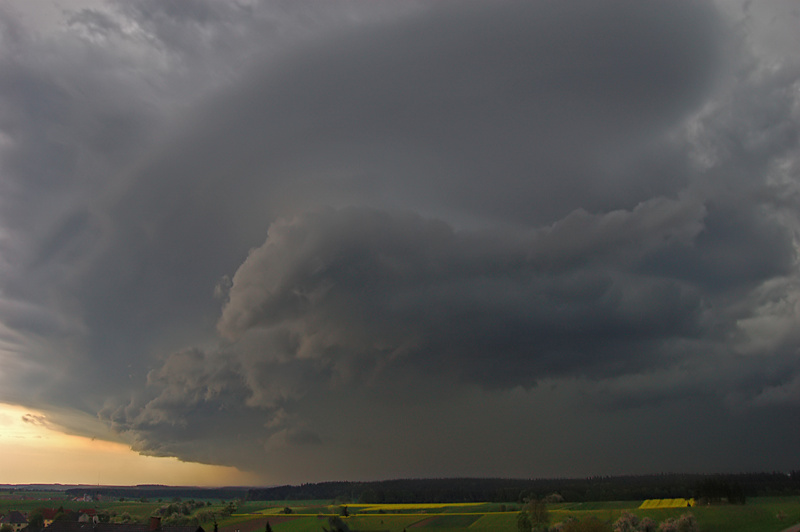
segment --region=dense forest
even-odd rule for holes
[[[287,500],[332,500],[354,503],[487,502],[519,502],[533,498],[541,499],[556,494],[558,498],[571,502],[653,499],[691,497],[711,502],[722,501],[744,503],[747,497],[764,496],[800,495],[800,470],[787,473],[775,472],[720,475],[675,474],[544,479],[464,478],[425,479],[403,479],[363,482],[340,481],[258,488],[235,487],[217,488],[159,486],[109,487],[96,486],[65,489],[67,494],[78,497],[88,494],[104,497],[138,499],[181,498],[232,500],[236,499],[282,501]]]
[[[466,478],[438,479],[404,479],[368,482],[331,482],[250,489],[247,494],[248,500],[293,500],[334,499],[344,502],[379,503],[462,502],[520,502],[532,498],[543,498],[555,494],[570,502],[624,500],[693,497],[713,502],[724,500],[735,503],[744,503],[747,497],[773,495],[800,495],[800,470],[789,473],[755,473],[724,475],[699,475],[677,474],[607,477],[594,477],[579,479],[488,479]]]

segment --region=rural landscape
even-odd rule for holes
[[[800,0],[0,0],[0,532],[800,532]]]
[[[398,480],[378,482],[334,482],[265,488],[202,488],[151,486],[121,487],[81,486],[4,486],[0,493],[1,532],[198,532],[288,532],[349,531],[398,532],[412,530],[440,532],[763,532],[795,531],[800,523],[800,472],[724,476],[670,475],[549,480],[465,479]],[[643,494],[664,495],[659,498],[638,499]],[[682,490],[690,498],[673,496]],[[17,515],[17,523],[8,519]]]

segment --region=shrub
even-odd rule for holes
[[[629,512],[624,512],[620,518],[613,524],[613,532],[657,532],[657,524],[651,519],[647,517],[641,519],[637,516]]]
[[[646,517],[640,521],[639,526],[638,532],[656,532],[658,527],[657,523],[650,518]]]
[[[670,518],[661,523],[658,528],[658,532],[699,532],[699,527],[693,514],[688,513],[676,518]]]
[[[199,521],[198,517],[194,517],[185,515],[178,513],[173,513],[163,519],[162,524],[172,526],[199,525]]]
[[[629,512],[624,512],[620,517],[613,525],[613,532],[638,532],[640,519],[637,516]]]
[[[209,522],[213,521],[215,517],[215,513],[211,510],[200,510],[194,515],[201,523],[205,522]]]
[[[127,512],[124,512],[114,517],[111,520],[112,523],[120,523],[125,524],[130,523],[134,521],[133,517]]]

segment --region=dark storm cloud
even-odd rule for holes
[[[54,357],[67,366],[93,360],[83,371],[95,372],[101,396],[146,375],[149,351],[166,344],[171,350],[186,342],[198,341],[197,331],[213,321],[217,307],[198,286],[214,283],[221,274],[232,270],[251,241],[235,238],[201,200],[192,210],[180,207],[180,193],[191,186],[184,181],[160,205],[141,205],[129,191],[138,179],[135,170],[164,139],[163,130],[192,102],[214,88],[231,83],[256,52],[269,55],[280,44],[346,24],[347,12],[297,5],[218,5],[214,2],[175,3],[127,2],[96,5],[61,14],[66,25],[40,29],[26,23],[25,15],[11,6],[2,7],[3,41],[0,75],[0,146],[2,174],[2,282],[6,309],[28,308],[24,315],[7,313],[3,320],[23,334],[14,350],[24,353],[24,366],[45,368]],[[223,264],[211,262],[207,253],[191,255],[180,249],[200,248],[200,232],[220,235],[216,243],[233,237],[233,252],[221,244],[213,253]],[[10,384],[25,393],[27,383],[38,388],[41,377],[34,374]],[[150,219],[149,231],[138,231],[141,218]],[[50,317],[48,321],[30,322],[33,313]],[[157,236],[158,222],[174,229]],[[183,39],[163,41],[179,29]],[[376,10],[371,7],[360,12],[366,20]],[[264,33],[263,29],[272,23],[281,31]],[[218,41],[231,41],[232,47],[219,47]],[[208,32],[195,32],[201,22]],[[175,316],[184,316],[183,324],[175,322]],[[327,17],[315,17],[317,11],[328,13]],[[209,265],[192,275],[204,261]],[[171,307],[180,300],[182,309]]]
[[[780,423],[800,405],[797,316],[798,70],[790,61],[769,64],[710,3],[635,1],[367,3],[154,1],[134,0],[66,12],[64,34],[44,42],[23,31],[2,33],[7,44],[22,54],[0,56],[0,141],[3,195],[1,293],[3,357],[25,377],[0,390],[13,402],[65,404],[96,414],[140,452],[254,469],[271,481],[398,476],[593,474],[654,471],[641,449],[662,453],[661,470],[787,467],[798,430]],[[94,382],[78,399],[70,387],[40,370],[49,365]],[[709,458],[703,442],[743,441]],[[776,425],[763,439],[738,428]]]
[[[631,31],[620,31],[619,21],[587,4],[578,9],[508,2],[492,7],[479,4],[445,4],[430,11],[361,30],[334,34],[267,61],[230,90],[206,102],[183,129],[135,171],[132,185],[112,206],[118,235],[100,264],[108,280],[124,298],[152,310],[127,322],[92,278],[83,299],[98,301],[86,310],[96,327],[117,329],[123,323],[135,324],[130,333],[110,335],[120,341],[103,347],[114,351],[129,349],[142,327],[176,329],[174,304],[185,302],[180,314],[190,323],[195,309],[205,308],[205,317],[214,313],[204,293],[196,289],[235,269],[247,249],[261,241],[266,228],[277,215],[289,215],[317,205],[365,204],[394,206],[451,216],[460,224],[553,221],[575,209],[631,208],[657,191],[674,192],[685,177],[679,156],[667,162],[653,156],[654,149],[681,150],[662,135],[675,114],[695,101],[714,71],[715,29],[707,9],[696,6],[660,14],[622,3],[609,4],[608,11],[625,10]],[[166,18],[157,5],[143,4],[148,21]],[[671,22],[681,27],[678,47],[670,43]],[[654,81],[649,74],[656,69],[668,79]],[[626,52],[646,47],[647,57]],[[632,146],[621,140],[638,137]]]
[[[374,370],[391,375],[407,363],[428,368],[443,376],[487,383],[499,380],[504,385],[533,384],[538,378],[556,373],[589,373],[624,363],[635,351],[656,351],[650,343],[684,335],[698,334],[701,300],[696,288],[667,279],[637,275],[636,265],[649,240],[660,246],[677,239],[689,240],[699,228],[703,208],[657,203],[642,206],[634,213],[614,212],[599,220],[580,213],[549,230],[527,235],[459,234],[441,222],[355,209],[321,212],[271,226],[268,242],[251,253],[237,272],[218,326],[221,334],[236,341],[252,329],[288,340],[287,345],[263,349],[268,358],[308,361],[327,369],[332,379],[366,381]],[[624,230],[648,227],[638,236]],[[605,257],[591,255],[599,248],[610,253]]]
[[[715,76],[718,32],[707,9],[698,4],[676,7],[616,1],[602,6],[590,1],[572,6],[542,3],[446,4],[415,17],[314,43],[268,62],[233,92],[208,102],[209,113],[201,114],[190,123],[191,133],[145,170],[148,194],[142,201],[164,201],[163,193],[173,179],[210,187],[220,196],[252,197],[255,204],[246,205],[248,228],[271,219],[260,212],[291,214],[294,210],[317,204],[379,203],[438,212],[445,209],[463,217],[539,223],[552,221],[578,207],[590,210],[630,207],[659,193],[674,193],[685,178],[679,157],[665,157],[661,150],[681,150],[664,138],[665,130],[694,105]]]
[[[80,39],[56,32],[45,39],[29,28],[7,5],[0,16],[5,24],[17,26],[14,32],[1,32],[5,52],[0,58],[0,138],[0,167],[3,194],[0,200],[0,218],[2,225],[2,296],[5,310],[26,308],[25,314],[3,312],[3,322],[19,334],[13,346],[8,346],[8,357],[19,357],[20,370],[3,388],[10,401],[21,396],[28,403],[48,402],[47,396],[61,395],[50,372],[74,370],[76,361],[85,360],[85,336],[91,333],[83,321],[80,297],[75,291],[75,280],[86,272],[105,240],[103,219],[92,205],[108,185],[115,168],[142,146],[142,133],[155,122],[142,100],[148,96],[140,81],[127,76],[134,61],[112,44],[96,50]]]

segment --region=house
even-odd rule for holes
[[[14,532],[18,532],[27,526],[28,522],[27,517],[22,513],[18,511],[11,511],[6,515],[5,515],[0,518],[0,527],[5,525],[9,525],[14,531]]]
[[[84,509],[80,509],[77,511],[78,515],[78,521],[83,523],[92,522],[95,524],[99,524],[99,519],[96,512],[95,508],[88,508]]]
[[[64,509],[63,506],[56,509],[50,508],[39,508],[35,511],[41,513],[45,527],[49,527],[59,515],[61,520],[71,521],[80,520],[86,522],[92,520],[92,517],[96,515],[96,510],[92,508],[90,509],[81,509],[76,513],[69,509]]]
[[[151,517],[149,524],[131,524],[109,523],[99,523],[94,520],[89,522],[71,521],[57,521],[45,528],[44,532],[205,532],[202,527],[189,525],[187,526],[161,526],[160,517]]]

